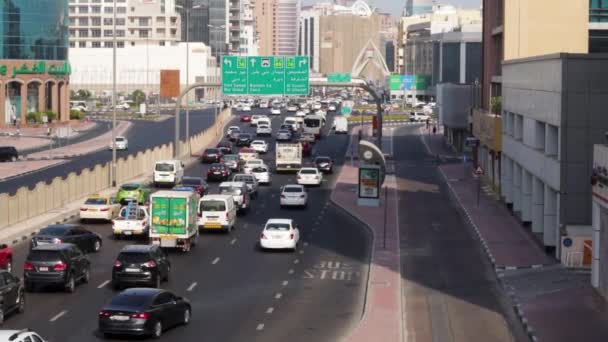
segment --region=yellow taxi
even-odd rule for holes
[[[79,215],[81,220],[111,220],[118,215],[121,207],[114,197],[95,195],[91,195],[86,200],[84,204],[80,207]]]

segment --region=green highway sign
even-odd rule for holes
[[[352,114],[352,109],[353,108],[344,106],[342,107],[341,108],[341,114],[346,115],[348,115]]]
[[[346,83],[351,82],[351,75],[348,73],[329,73],[327,76],[327,80],[328,82],[339,83]]]
[[[222,61],[222,90],[225,95],[309,95],[309,58],[305,56],[253,56],[247,57],[227,56],[223,56]]]

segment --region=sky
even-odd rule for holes
[[[372,4],[377,7],[381,9],[381,12],[386,12],[398,16],[402,15],[401,14],[406,0],[365,0],[370,4]],[[438,0],[437,3],[444,4],[453,5],[457,7],[468,8],[479,8],[482,0]],[[304,5],[326,0],[303,0]]]

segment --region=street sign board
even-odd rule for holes
[[[327,76],[327,80],[328,82],[337,83],[346,83],[351,82],[351,75],[348,73],[329,73]]]
[[[351,115],[352,113],[352,109],[351,107],[343,106],[341,108],[341,114],[346,115]]]
[[[180,94],[180,70],[160,70],[160,96],[165,97],[178,97]]]
[[[223,56],[222,61],[222,90],[225,95],[309,95],[309,58],[306,56],[254,56],[245,57],[229,56]]]

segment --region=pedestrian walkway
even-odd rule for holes
[[[38,149],[51,145],[53,143],[48,134],[48,128],[51,128],[51,137],[55,135],[59,127],[66,127],[69,124],[64,123],[59,123],[55,124],[52,124],[47,127],[40,126],[38,127],[22,127],[18,129],[15,127],[7,127],[0,130],[0,146],[14,146],[20,153],[27,151]],[[95,128],[97,124],[91,121],[82,121],[75,123],[71,122],[69,125],[74,133],[73,134],[74,137]]]
[[[537,341],[562,342],[581,341],[608,341],[608,306],[605,300],[592,288],[588,274],[576,272],[565,268],[556,260],[545,253],[542,248],[503,204],[490,191],[481,191],[482,187],[472,173],[472,164],[467,164],[464,174],[462,164],[448,164],[440,166],[440,170],[449,188],[482,242],[487,255],[492,263],[502,286],[511,299],[514,309],[532,340]],[[423,141],[431,154],[440,154],[447,151],[441,149],[443,136],[422,136]]]

